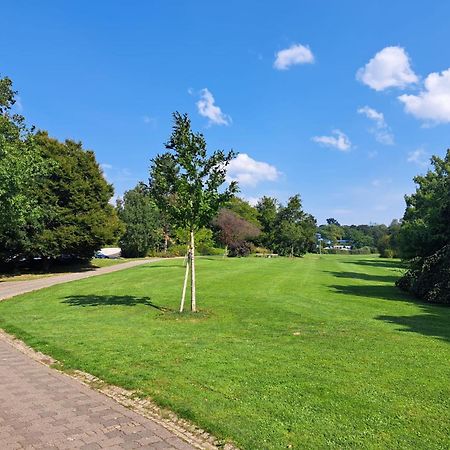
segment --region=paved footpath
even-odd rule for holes
[[[126,408],[107,396],[93,390],[72,378],[31,359],[0,336],[0,450],[19,449],[108,449],[169,449],[190,450],[195,448],[159,424]],[[66,274],[29,281],[0,283],[0,300],[31,291],[66,282],[117,271],[159,260],[155,258],[124,263],[87,272]]]
[[[14,281],[0,282],[0,301],[20,294],[67,282],[100,275],[117,271],[157,261],[161,260],[161,258],[150,258],[146,259],[126,262],[115,265],[82,272],[77,272],[64,274],[41,278],[35,280],[21,281]]]
[[[110,398],[57,371],[39,363],[12,346],[0,337],[0,450],[20,449],[169,449],[190,450],[195,448],[178,437],[162,426],[126,408]]]

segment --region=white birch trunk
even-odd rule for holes
[[[189,270],[189,258],[190,260],[189,253],[188,254],[186,268],[184,281],[182,295],[180,307],[180,313],[183,312],[184,308],[186,294],[188,278]]]
[[[195,267],[195,249],[194,232],[192,229],[190,233],[191,259],[190,257],[191,269],[191,309],[192,313],[197,311],[196,304],[196,290]]]

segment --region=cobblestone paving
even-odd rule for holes
[[[173,449],[186,450],[195,448],[152,420],[145,418],[75,380],[33,360],[0,338],[0,449],[109,449]]]

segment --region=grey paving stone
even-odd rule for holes
[[[121,448],[178,449],[187,450],[195,448],[178,437],[156,422],[133,413],[110,398],[68,377],[33,360],[0,338],[0,449],[33,449],[37,448],[82,449],[113,449]]]

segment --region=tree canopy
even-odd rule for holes
[[[150,171],[149,185],[158,206],[170,219],[175,226],[189,230],[190,234],[190,244],[189,261],[191,269],[191,310],[196,312],[195,251],[194,233],[201,228],[207,226],[215,216],[220,208],[237,192],[237,182],[232,182],[224,190],[222,186],[226,180],[226,174],[227,166],[236,155],[232,150],[227,153],[219,149],[208,156],[206,141],[202,133],[194,133],[191,129],[191,122],[187,114],[182,114],[175,112],[173,116],[174,120],[173,131],[165,147],[169,151],[153,159],[151,164]],[[185,282],[180,310],[183,310],[184,302]]]
[[[402,256],[410,261],[410,270],[399,280],[398,285],[402,288],[411,292],[426,301],[440,303],[450,303],[450,160],[450,150],[447,150],[446,156],[442,158],[433,156],[431,161],[433,168],[424,175],[416,176],[414,180],[417,186],[415,193],[405,197],[407,207],[403,219],[399,233],[398,240]]]
[[[120,245],[123,257],[141,257],[146,256],[148,251],[153,247],[157,247],[162,237],[159,211],[144,183],[139,183],[135,188],[125,192],[123,199],[118,201],[118,214],[125,227],[125,231],[120,239]]]

